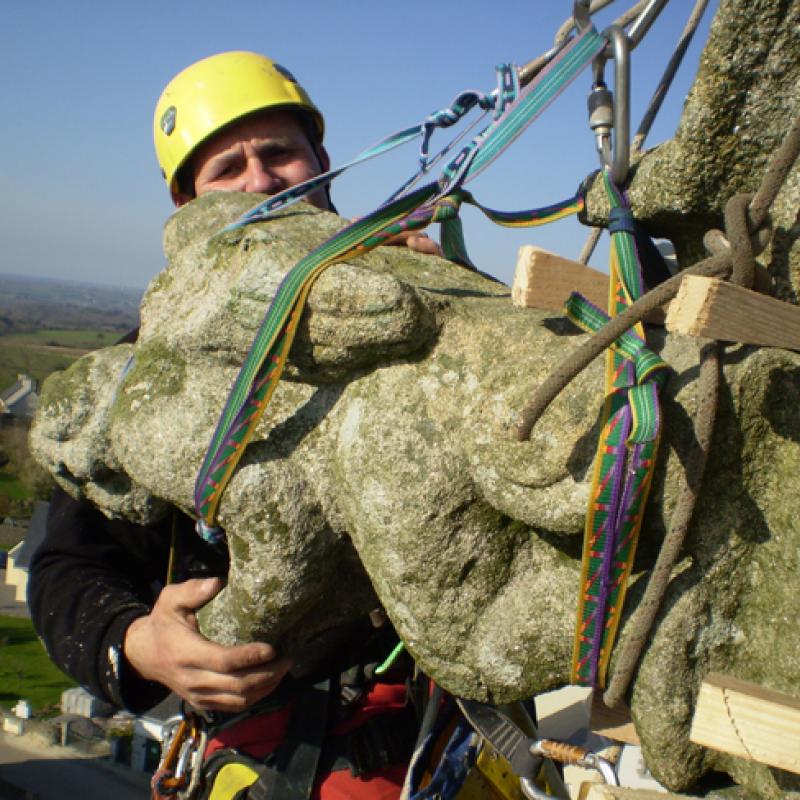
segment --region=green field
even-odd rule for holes
[[[5,343],[11,337],[0,337],[0,391],[7,389],[15,383],[19,374],[24,373],[29,375],[40,382],[53,371],[64,369],[71,364],[75,356],[35,349],[25,345]]]
[[[120,332],[114,331],[91,329],[42,329],[34,332],[9,334],[0,336],[0,391],[12,386],[20,373],[25,373],[40,382],[52,372],[65,369],[84,351],[96,349],[114,344],[120,337]],[[62,352],[56,348],[69,348]]]
[[[24,486],[22,482],[17,477],[4,472],[0,471],[0,495],[4,495],[10,498],[18,500],[25,499],[31,496],[30,490]]]
[[[0,705],[11,708],[20,697],[29,700],[35,711],[59,703],[62,691],[77,686],[51,662],[39,640],[29,619],[4,616],[0,616]]]
[[[26,333],[8,334],[0,338],[0,343],[20,345],[32,344],[76,348],[88,350],[109,346],[119,340],[121,334],[117,331],[91,329],[42,329],[34,332]]]

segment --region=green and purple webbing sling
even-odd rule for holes
[[[376,247],[399,232],[422,229],[433,221],[442,223],[442,246],[447,257],[469,264],[457,211],[462,202],[475,204],[491,219],[503,225],[537,225],[581,209],[583,201],[578,196],[545,209],[513,213],[499,212],[479,206],[462,187],[495,160],[606,45],[607,39],[590,26],[566,43],[544,70],[526,87],[521,89],[516,69],[509,65],[498,68],[499,86],[492,94],[462,93],[451,107],[429,117],[422,125],[404,130],[364,152],[353,163],[370,158],[419,135],[423,138],[420,170],[379,209],[349,225],[298,262],[281,283],[227,399],[195,483],[195,507],[200,535],[212,542],[224,536],[217,524],[217,512],[222,494],[280,379],[310,288],[321,272],[331,265]],[[492,121],[447,163],[439,179],[414,190],[412,186],[430,169],[431,164],[453,149],[452,143],[431,160],[426,151],[433,129],[452,124],[475,106],[492,111]],[[225,230],[266,219],[272,213],[291,204],[341,173],[346,166],[291,188],[253,208]]]
[[[643,325],[638,324],[616,340],[606,353],[605,398],[602,414],[602,430],[596,454],[588,511],[585,524],[583,558],[577,627],[573,648],[572,683],[600,687],[604,687],[608,663],[618,627],[656,457],[660,432],[659,387],[666,373],[666,364],[645,344]],[[635,241],[633,218],[625,196],[613,183],[605,169],[603,179],[611,207],[609,229],[612,238],[609,291],[609,315],[578,294],[573,293],[567,303],[567,315],[586,331],[595,332],[644,293],[642,272]]]

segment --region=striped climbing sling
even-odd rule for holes
[[[604,686],[609,659],[618,627],[656,457],[660,433],[659,386],[665,376],[666,364],[646,346],[643,326],[638,324],[618,339],[606,353],[605,398],[602,413],[602,430],[597,450],[585,529],[577,627],[573,648],[572,683],[600,687]],[[603,180],[611,207],[609,229],[612,238],[608,315],[577,293],[573,293],[567,303],[567,315],[586,331],[595,332],[640,297],[644,290],[641,268],[634,239],[632,216],[626,199],[604,171]]]
[[[591,26],[570,40],[534,81],[521,90],[516,69],[508,65],[498,68],[499,86],[493,97],[494,119],[446,165],[439,180],[398,195],[367,216],[351,224],[303,258],[291,270],[280,285],[231,390],[196,479],[194,500],[200,535],[213,542],[224,535],[216,523],[220,499],[280,379],[310,288],[320,273],[333,264],[375,248],[397,233],[420,229],[432,222],[442,222],[442,243],[446,256],[468,264],[458,212],[461,202],[476,203],[461,187],[495,160],[606,45],[607,40]],[[478,206],[489,218],[506,225],[541,224],[579,209],[582,202],[578,196],[546,209],[510,214]],[[298,185],[257,206],[227,228],[234,228],[264,219],[276,209],[283,208],[320,185],[319,180],[311,187]]]

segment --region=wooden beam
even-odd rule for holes
[[[757,345],[777,347],[800,351],[800,307],[776,299],[735,285],[721,279],[687,275],[682,281],[677,296],[670,305],[666,320],[666,326],[669,331],[700,337]]]
[[[700,745],[779,768],[800,773],[800,699],[731,677],[711,672],[701,684],[689,739]]]
[[[578,800],[686,800],[692,796],[680,795],[659,791],[609,786],[605,784],[584,782],[581,786],[578,795]]]
[[[577,291],[604,311],[608,305],[608,274],[534,246],[527,245],[520,248],[512,286],[512,301],[515,306],[557,311],[563,313],[564,304],[573,291]],[[656,309],[647,316],[646,321],[651,324],[663,325],[665,312],[661,309]]]
[[[592,697],[590,713],[589,728],[596,733],[611,739],[640,747],[641,743],[631,718],[630,709],[625,706],[610,708],[603,703],[601,691],[595,691]]]
[[[578,291],[599,307],[606,308],[608,300],[608,275],[578,262],[567,259],[535,246],[527,245],[520,248],[512,286],[512,302],[517,306],[563,311],[564,303],[573,291]]]

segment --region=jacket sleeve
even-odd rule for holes
[[[135,712],[141,712],[160,702],[169,692],[164,686],[142,679],[125,661],[122,646],[126,630],[133,620],[149,613],[166,574],[170,548],[171,521],[167,519],[157,525],[142,527],[123,520],[110,520],[88,502],[74,500],[58,488],[51,499],[45,538],[35,554],[30,568],[28,600],[34,625],[53,661],[72,678],[95,696]]]

